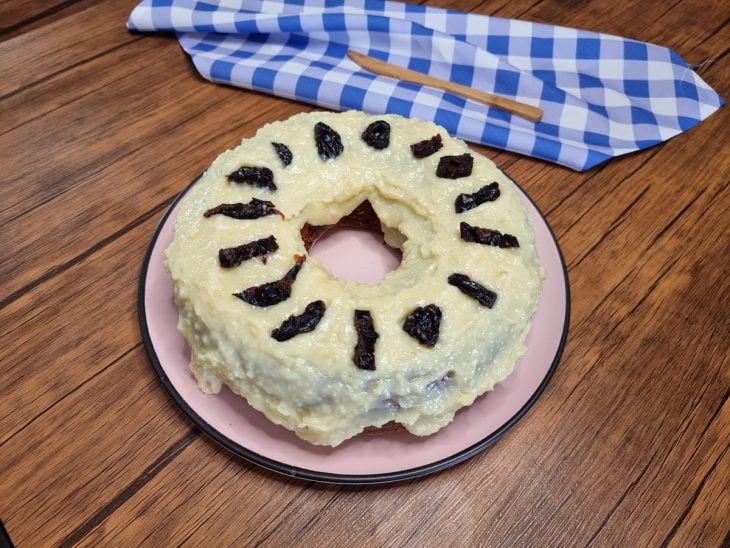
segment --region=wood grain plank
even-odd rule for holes
[[[0,114],[4,122],[0,131],[0,135],[16,130],[20,126],[35,121],[62,107],[106,88],[116,86],[118,81],[127,79],[140,69],[140,61],[150,52],[139,47],[132,47],[131,41],[142,42],[141,36],[103,50],[72,65],[66,67],[57,73],[37,81],[27,87],[0,100]],[[120,67],[113,71],[107,69],[111,65]],[[85,65],[91,65],[83,69],[78,69]],[[162,40],[163,45],[170,41]]]
[[[701,0],[690,2],[675,0],[671,2],[650,3],[634,0],[615,3],[574,1],[568,2],[549,1],[541,3],[529,12],[529,20],[578,28],[586,28],[593,31],[640,40],[675,49],[683,56],[692,56],[692,41],[701,41],[710,34],[728,17],[722,0]],[[716,14],[715,19],[709,14]]]
[[[48,24],[57,21],[88,8],[100,2],[93,0],[56,0],[52,2],[20,2],[7,0],[0,3],[0,40],[6,40]]]
[[[149,542],[166,544],[183,542],[195,546],[213,543],[253,546],[261,543],[275,547],[296,538],[304,545],[328,545],[338,542],[356,546],[364,540],[380,544],[377,529],[386,523],[385,517],[403,511],[418,514],[422,495],[435,496],[437,491],[447,491],[458,486],[462,480],[458,472],[454,471],[420,481],[394,485],[352,488],[311,484],[304,485],[259,471],[241,476],[240,465],[233,457],[224,462],[211,458],[209,449],[196,442],[170,466],[128,502],[127,506],[109,518],[83,540],[83,544],[105,544],[116,538],[125,543]],[[347,533],[325,525],[334,518],[348,523]],[[395,540],[413,531],[406,525]],[[173,485],[173,491],[167,492],[166,486]],[[260,493],[258,497],[251,497],[250,493]],[[451,476],[450,481],[443,481],[447,475]],[[192,520],[184,517],[194,515]]]
[[[306,483],[281,477],[252,467],[206,439],[202,438],[194,442],[159,475],[152,480],[122,507],[80,541],[81,546],[140,544],[162,545],[185,543],[195,546],[206,544],[229,544],[243,531],[264,531],[274,523],[289,520],[287,508],[315,516],[331,497],[330,488],[317,489]],[[242,541],[239,545],[253,545]]]
[[[456,545],[455,539],[442,534],[426,543],[417,544],[410,541],[414,533],[427,526],[434,514],[445,510],[438,503],[455,491],[462,491],[464,484],[462,480],[465,469],[475,470],[467,465],[442,473],[438,476],[403,484],[365,488],[344,487],[337,494],[336,498],[313,519],[307,520],[306,513],[300,512],[289,518],[289,526],[275,529],[266,539],[266,545],[277,546],[287,542],[293,533],[304,546],[334,546],[338,545],[359,546],[419,546]],[[477,545],[480,532],[464,528],[457,543],[462,546]],[[461,509],[452,505],[451,511],[458,516]],[[336,523],[348,523],[348,528],[336,527]],[[410,516],[404,521],[403,516]]]
[[[24,21],[40,17],[43,17],[44,13],[57,11],[63,9],[64,5],[75,3],[74,0],[58,0],[55,2],[48,2],[45,6],[37,4],[14,2],[0,2],[0,36],[4,35],[8,28],[22,25]]]
[[[38,121],[39,126],[45,125],[49,118],[56,118],[60,126],[67,126],[77,113],[94,111],[108,101],[117,102],[123,97],[137,96],[141,112],[118,119],[119,112],[110,112],[103,116],[93,112],[77,122],[83,130],[83,138],[54,149],[59,151],[45,158],[38,152],[23,151],[19,144],[14,146],[18,154],[38,166],[38,172],[25,175],[7,187],[5,196],[17,206],[5,212],[7,221],[0,226],[0,236],[5,242],[8,253],[16,255],[16,260],[0,264],[0,278],[6,279],[6,299],[36,280],[59,268],[101,239],[114,233],[145,212],[183,189],[186,184],[206,167],[218,153],[239,143],[241,138],[253,134],[252,127],[257,127],[277,116],[286,117],[307,108],[295,103],[224,87],[185,82],[185,75],[178,79],[167,77],[163,70],[156,87],[149,84],[144,91],[137,80],[116,90],[89,95],[68,108],[61,108]],[[90,151],[87,164],[81,166],[70,151],[76,146]],[[106,124],[116,119],[106,138],[97,137]],[[166,60],[163,55],[150,69],[161,68]],[[11,131],[6,142],[13,142],[19,135]],[[38,135],[37,129],[28,128],[26,136]],[[43,138],[52,141],[63,132]],[[23,191],[12,193],[10,187]],[[29,209],[19,212],[28,203]],[[87,70],[95,70],[92,63]]]
[[[472,546],[499,546],[497,533],[507,520],[528,511],[525,497],[520,498],[523,476],[541,474],[547,478],[555,470],[536,468],[535,452],[525,451],[525,444],[516,440],[519,430],[514,430],[487,452],[458,467],[407,486],[393,486],[388,489],[358,490],[345,488],[336,503],[303,530],[294,529],[296,536],[305,545],[320,545],[334,540],[330,532],[338,530],[349,545],[369,544],[383,546],[434,546],[449,545]],[[502,496],[512,505],[507,513],[496,505]],[[283,531],[273,539],[272,546],[285,542],[287,532]],[[530,545],[516,535],[510,538],[509,545]],[[541,513],[550,507],[543,499],[539,509]],[[484,512],[490,512],[486,523],[479,523]],[[347,529],[338,528],[337,523],[348,523]],[[540,514],[531,511],[530,515],[533,519]],[[535,437],[532,442],[539,443]]]
[[[676,2],[659,18],[655,18],[644,31],[646,41],[657,43],[680,52],[689,64],[701,63],[705,58],[695,48],[694,44],[702,42],[724,27],[727,31],[727,25],[730,20],[725,3],[720,0],[703,0],[699,2]],[[718,17],[700,17],[700,13],[707,15],[716,13]]]
[[[690,252],[683,256],[662,279],[641,306],[649,309],[635,329],[645,334],[649,325],[659,323],[663,329],[654,331],[649,337],[632,337],[641,341],[632,363],[646,364],[652,355],[663,364],[663,371],[652,378],[642,372],[631,372],[632,378],[649,377],[639,393],[652,403],[642,407],[642,416],[636,418],[636,427],[627,441],[631,444],[652,433],[651,446],[664,453],[663,458],[652,465],[644,481],[639,483],[610,517],[597,539],[598,543],[621,543],[637,539],[642,544],[658,544],[673,522],[667,517],[680,515],[689,501],[692,490],[689,486],[703,476],[716,457],[726,449],[730,433],[726,425],[720,429],[703,430],[709,418],[713,416],[718,403],[723,401],[730,376],[722,365],[726,351],[716,343],[728,326],[725,311],[730,303],[730,292],[724,290],[712,304],[699,296],[697,280],[716,285],[724,273],[711,265],[727,248],[728,239],[722,239],[700,252]],[[717,222],[723,208],[711,203],[706,210],[709,220],[702,218],[677,229],[680,234],[690,226],[705,228]],[[680,350],[687,340],[696,341],[696,353],[679,360]],[[706,521],[718,523],[722,518],[719,508],[704,508]],[[672,489],[657,493],[656,485],[672,485]],[[726,532],[715,528],[713,533],[720,541]],[[620,329],[625,336],[626,328],[621,325]]]
[[[132,351],[124,353],[115,359],[110,351],[104,354],[107,360],[99,373],[0,446],[0,460],[3,464],[3,480],[0,484],[0,513],[14,542],[19,546],[35,546],[55,544],[77,526],[111,501],[146,470],[165,449],[190,432],[191,428],[166,395],[148,363],[143,348],[137,345]]]
[[[68,67],[122,43],[133,41],[135,37],[127,32],[125,24],[132,7],[136,4],[136,0],[117,0],[105,2],[67,17],[0,43],[0,97],[17,91],[37,81],[64,70]],[[18,70],[18,67],[32,67],[32,70]]]
[[[107,366],[111,357],[119,357],[139,343],[136,300],[138,276],[146,241],[159,220],[155,217],[147,220],[99,252],[88,257],[52,280],[46,285],[37,288],[3,310],[0,358],[4,366],[0,371],[0,392],[5,400],[12,398],[14,406],[2,406],[0,443],[4,443],[21,428],[72,390]]]
[[[708,438],[716,436],[721,442],[717,448],[721,455],[695,488],[692,504],[687,506],[684,513],[680,516],[664,542],[668,542],[668,546],[719,546],[727,543],[728,525],[728,516],[730,512],[730,461],[728,457],[728,446],[730,446],[730,408],[726,401],[722,413],[717,421],[713,421],[710,426],[715,432],[711,433]]]
[[[170,130],[211,104],[217,96],[217,86],[211,95],[201,94],[195,85],[188,85],[188,76],[183,72],[172,73],[164,69],[165,65],[181,59],[182,53],[171,47],[160,51],[159,57],[147,57],[141,52],[137,59],[141,61],[135,71],[150,71],[146,75],[128,73],[116,78],[100,89],[93,87],[88,95],[77,87],[77,98],[0,136],[0,144],[7,153],[7,170],[3,175],[3,188],[0,193],[4,202],[1,211],[4,219],[12,218],[67,190],[81,178],[89,176],[145,145],[149,134],[158,135]],[[94,73],[123,53],[119,51],[109,58],[78,67],[80,73]],[[76,87],[76,71],[70,71],[64,78],[64,86]],[[146,50],[149,46],[137,41],[132,47]],[[85,155],[79,159],[73,152],[84,149]],[[119,105],[113,109],[107,108],[109,104]]]
[[[497,492],[498,501],[478,523],[451,523],[455,514],[437,514],[432,523],[413,542],[425,542],[444,528],[454,532],[470,527],[494,530],[484,540],[488,545],[519,544],[530,545],[548,537],[555,544],[586,543],[617,501],[622,502],[604,527],[598,544],[652,544],[651,534],[667,533],[689,494],[675,489],[657,490],[658,485],[675,485],[683,467],[693,467],[722,449],[722,440],[709,445],[686,462],[707,419],[713,415],[717,403],[723,401],[727,379],[722,383],[719,359],[724,351],[712,327],[721,321],[727,298],[709,304],[689,274],[699,264],[706,265],[698,274],[709,284],[718,284],[723,272],[712,268],[724,250],[726,242],[717,242],[712,246],[688,246],[669,274],[662,276],[654,291],[607,340],[601,326],[619,321],[598,310],[593,315],[596,324],[592,340],[584,333],[574,333],[571,339],[574,346],[599,360],[577,392],[570,390],[569,380],[580,361],[572,359],[559,372],[540,403],[513,434],[524,449],[531,443],[541,446],[539,453],[527,450],[517,474],[504,481],[518,492]],[[724,209],[717,203],[696,203],[683,225],[670,228],[671,238],[682,239],[688,226],[695,226],[700,233],[718,222]],[[696,359],[688,363],[674,357],[681,355],[682,340],[676,334],[687,328],[686,314],[695,318],[687,338],[698,341]],[[709,523],[720,521],[719,509],[707,509]],[[642,404],[640,414],[626,413],[625,406]],[[661,363],[661,374],[647,365]],[[671,254],[672,248],[666,245],[661,254]],[[450,508],[457,500],[447,500],[444,506]],[[579,293],[575,300],[588,300],[591,293],[581,298]],[[680,302],[687,312],[677,314]],[[690,387],[701,389],[700,394],[686,389]],[[667,502],[669,507],[657,508],[660,502]],[[689,307],[684,304],[686,298],[694,303]],[[621,347],[620,355],[611,350]]]
[[[604,244],[611,247],[611,256],[606,261],[598,251],[572,273],[574,298],[572,304],[574,320],[571,329],[571,336],[580,340],[590,332],[590,337],[611,336],[614,343],[620,347],[620,339],[613,336],[617,323],[629,319],[636,306],[647,293],[673,266],[679,253],[685,253],[684,238],[697,232],[691,225],[685,226],[686,218],[679,217],[686,233],[676,233],[676,216],[671,213],[681,211],[683,206],[659,201],[653,207],[661,210],[665,205],[669,214],[663,215],[666,225],[654,227],[655,235],[646,235],[646,229],[641,222],[639,237],[643,238],[644,246],[637,247],[631,227],[624,227],[623,234],[616,234]],[[571,371],[574,378],[572,386],[580,386],[587,371],[595,367],[600,355],[596,348],[582,355],[581,366]],[[701,211],[700,207],[707,207],[723,181],[720,171],[711,183],[705,182],[713,187],[694,203],[691,211]],[[597,292],[594,287],[596,280],[590,274],[596,268],[604,274],[598,282],[605,287]],[[581,238],[576,238],[575,244],[569,242],[570,235],[562,241],[564,250],[573,245],[582,245]],[[648,168],[646,174],[638,174],[637,179],[642,181],[653,174],[664,172]],[[572,359],[574,350],[581,354],[584,349],[570,346],[566,352],[566,359]],[[663,165],[663,157],[657,157],[655,166]],[[661,181],[655,181],[654,186],[659,189],[664,188]],[[631,247],[621,245],[631,236]],[[587,295],[592,299],[577,299],[575,295]],[[700,216],[696,213],[691,219],[698,221]],[[703,242],[695,242],[700,249],[704,247]],[[656,241],[657,234],[663,236]],[[708,161],[711,156],[699,162]],[[585,347],[591,349],[592,345]]]
[[[704,79],[711,77],[718,65],[722,66],[724,64],[726,71],[730,49],[730,22],[726,21],[724,25],[705,40],[693,47],[694,70]],[[721,93],[723,97],[727,98],[727,89],[722,89]]]
[[[702,140],[707,152],[673,166],[671,159],[680,155],[687,142],[673,141],[660,151],[630,179],[621,182],[615,191],[599,201],[560,240],[567,258],[569,268],[575,279],[573,287],[576,292],[585,291],[590,287],[601,295],[606,295],[620,278],[620,273],[624,272],[655,243],[654,239],[670,224],[689,202],[707,193],[702,203],[726,184],[724,176],[729,168],[728,159],[721,154],[722,142],[716,135],[723,133],[728,115],[724,114],[707,122],[718,131],[695,137]],[[682,174],[689,167],[703,172],[703,176],[688,184]],[[649,216],[641,216],[641,224],[627,222],[625,208],[633,203],[632,218],[640,212]],[[583,278],[581,274],[597,268],[607,274],[596,280]],[[608,255],[595,253],[604,245],[611,250]],[[591,318],[590,314],[582,314],[577,311],[579,317]],[[639,291],[647,286],[637,285]]]

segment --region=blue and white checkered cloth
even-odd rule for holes
[[[144,0],[134,9],[128,23],[129,30],[175,32],[183,49],[190,55],[198,71],[209,80],[307,102],[335,110],[357,109],[376,114],[389,112],[434,121],[462,139],[547,160],[582,171],[613,157],[652,146],[691,128],[725,103],[673,50],[651,44],[594,32],[380,0]],[[375,75],[360,68],[345,55],[349,49],[443,79],[542,107],[545,116],[538,124],[437,89]]]

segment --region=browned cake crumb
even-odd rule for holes
[[[349,214],[343,217],[336,223],[332,225],[313,225],[305,223],[300,232],[307,253],[317,240],[330,230],[336,228],[366,229],[380,232],[382,227],[378,218],[369,201],[365,200]]]

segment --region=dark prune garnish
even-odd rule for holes
[[[378,120],[369,125],[362,134],[362,139],[370,146],[376,149],[381,150],[387,148],[389,145],[390,131],[390,126],[385,120]]]
[[[314,128],[314,136],[319,156],[323,160],[333,159],[340,155],[344,150],[340,135],[336,131],[326,124],[322,122],[317,122]]]
[[[273,235],[266,238],[259,239],[239,246],[228,248],[223,248],[219,250],[219,262],[221,267],[228,268],[234,267],[240,265],[241,263],[254,257],[261,257],[278,250],[278,243]]]
[[[299,334],[313,331],[316,327],[324,315],[326,309],[325,302],[318,300],[308,304],[302,314],[298,315],[290,315],[279,327],[274,329],[271,333],[272,338],[280,342],[288,340]]]
[[[417,307],[407,316],[403,325],[403,329],[411,336],[425,346],[432,347],[437,343],[439,335],[439,330],[442,313],[440,308],[434,304],[430,304],[424,307]]]
[[[265,307],[274,305],[284,301],[290,297],[292,286],[306,257],[298,255],[294,257],[295,261],[295,265],[279,280],[248,288],[238,293],[234,293],[233,295],[254,306],[261,307]]]
[[[429,139],[412,144],[410,147],[414,157],[419,158],[424,158],[429,156],[441,149],[443,145],[441,135],[437,134]]]
[[[517,238],[511,234],[505,233],[504,234],[497,230],[479,227],[471,225],[465,222],[460,222],[460,231],[461,239],[465,241],[504,248],[508,248],[519,247],[519,243]]]
[[[277,188],[274,182],[274,176],[272,171],[268,168],[264,167],[242,166],[237,170],[227,175],[228,181],[248,184],[260,188],[266,188],[274,192]]]
[[[448,276],[448,283],[454,286],[467,295],[477,300],[480,304],[489,308],[492,308],[497,298],[497,294],[478,283],[472,280],[467,275],[456,273]]]
[[[219,214],[236,219],[255,219],[266,216],[276,214],[284,217],[282,213],[276,209],[273,203],[269,201],[265,201],[254,198],[248,203],[221,204],[205,211],[203,215],[207,218],[213,215]]]
[[[354,315],[354,324],[357,335],[357,341],[354,352],[353,361],[359,369],[368,370],[375,370],[375,361],[374,357],[375,343],[379,336],[374,327],[372,317],[369,311],[361,310],[355,310]]]
[[[473,209],[482,204],[488,201],[495,201],[500,195],[499,186],[497,182],[493,182],[487,185],[486,185],[473,194],[459,194],[455,201],[455,212],[458,213]]]
[[[439,160],[436,172],[436,175],[441,178],[455,179],[469,176],[472,172],[473,164],[473,157],[468,152],[461,155],[448,156],[442,156]]]
[[[273,142],[271,143],[280,159],[285,167],[291,164],[293,159],[293,155],[290,149],[286,145],[282,143]]]

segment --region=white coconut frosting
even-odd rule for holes
[[[430,435],[449,423],[458,409],[468,405],[508,376],[525,349],[524,343],[540,294],[542,275],[535,249],[533,232],[513,183],[487,159],[475,153],[471,175],[451,180],[435,176],[440,157],[470,153],[466,145],[432,123],[389,115],[374,117],[355,111],[343,113],[305,113],[261,128],[255,137],[220,155],[184,198],[179,209],[173,240],[166,253],[166,266],[173,279],[179,314],[178,328],[190,344],[192,370],[203,392],[216,393],[225,384],[272,420],[312,443],[335,446],[370,426],[378,427],[395,420],[416,436]],[[294,265],[294,255],[307,255],[299,232],[305,223],[331,226],[365,200],[369,200],[381,222],[387,241],[402,250],[402,264],[373,287],[335,278],[313,257],[308,257],[297,276],[289,298],[273,306],[255,307],[232,294],[279,279]],[[358,369],[352,359],[357,338],[352,315],[357,309],[370,311],[377,334],[374,371]],[[423,346],[403,329],[404,320],[416,307],[434,304],[442,311],[438,342],[432,347]],[[220,267],[217,250],[244,244],[274,234],[279,247],[263,262],[254,258],[231,268]],[[315,329],[279,343],[270,333],[291,315],[298,315],[314,300],[323,300],[327,309]],[[224,203],[249,202],[253,197],[273,202],[281,214],[243,221],[220,215],[204,217],[203,212]],[[516,236],[520,247],[506,249],[462,241],[458,228],[462,221]],[[339,134],[345,149],[338,157],[324,160],[317,153],[313,128],[318,121],[327,124]],[[273,173],[276,191],[228,181],[227,175],[242,166],[268,167]],[[498,294],[493,308],[487,308],[446,281],[454,273],[462,273]],[[500,198],[459,214],[453,202],[460,193],[473,193],[495,180],[499,184]],[[375,120],[387,120],[391,128],[389,147],[379,151],[365,143],[360,135]],[[441,134],[444,148],[421,160],[412,154],[410,145]],[[293,161],[286,167],[271,142],[283,143],[292,151]]]

